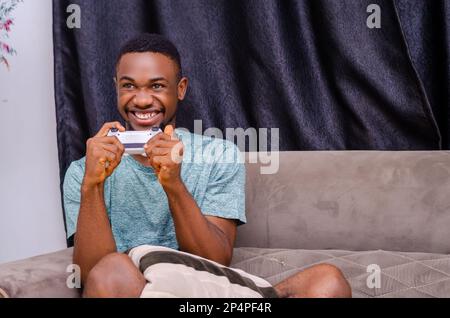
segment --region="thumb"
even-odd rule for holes
[[[175,138],[174,129],[172,125],[170,124],[166,126],[164,130],[164,133],[168,135],[173,139]]]

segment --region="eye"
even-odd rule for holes
[[[163,85],[159,83],[153,83],[151,86],[152,89],[159,90],[165,87],[163,86],[165,85]]]
[[[131,89],[136,87],[131,83],[124,83],[123,85],[122,83],[122,88]]]

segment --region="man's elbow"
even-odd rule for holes
[[[193,253],[199,256],[224,266],[230,266],[232,258],[232,250],[230,251],[224,251],[220,253],[216,251],[217,252],[211,253]],[[182,249],[181,250],[185,252],[192,253],[192,252],[187,251]]]
[[[226,252],[221,255],[219,260],[217,260],[217,262],[225,266],[230,266],[232,260],[233,252],[233,247],[226,251]]]

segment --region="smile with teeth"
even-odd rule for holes
[[[154,111],[152,112],[133,112],[135,116],[139,119],[143,119],[143,120],[152,118],[158,114],[160,113],[158,111]]]

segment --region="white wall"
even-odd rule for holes
[[[0,126],[2,134],[0,141],[0,263],[24,258],[65,248],[65,237],[59,187],[59,176],[54,98],[52,30],[52,0],[24,0],[12,13],[14,21],[8,42],[16,49],[17,55],[9,58],[10,70],[8,71],[4,65],[0,64]]]

